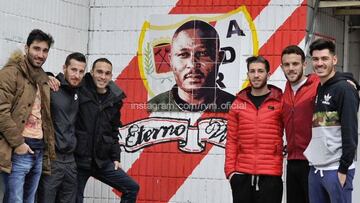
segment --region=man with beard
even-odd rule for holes
[[[311,137],[311,131],[313,108],[317,88],[319,84],[319,80],[316,74],[305,75],[304,71],[306,67],[305,55],[301,48],[295,45],[290,45],[283,50],[281,60],[282,62],[281,67],[287,80],[283,98],[283,120],[286,134],[287,144],[287,167],[286,180],[287,202],[298,203],[309,203],[308,192],[308,184],[309,164],[303,153],[310,141]]]
[[[305,55],[301,48],[295,45],[291,45],[282,50],[282,62],[281,66],[287,81],[283,98],[283,120],[286,134],[287,144],[287,173],[286,180],[287,202],[300,203],[309,203],[308,186],[309,163],[303,154],[310,141],[312,133],[312,121],[315,99],[317,91],[320,81],[318,76],[314,73],[305,76],[306,61],[305,63]],[[348,83],[356,87],[354,79],[350,73],[337,73],[344,80],[349,80]],[[296,127],[301,125],[301,127]]]
[[[41,173],[50,174],[50,161],[55,159],[54,138],[54,131],[50,114],[50,89],[48,83],[48,77],[42,68],[47,58],[50,48],[54,41],[51,35],[47,34],[40,30],[36,29],[30,32],[25,47],[25,56],[20,51],[13,53],[4,68],[0,70],[0,170],[4,172],[3,177],[5,181],[5,192],[4,203],[16,203],[20,202],[33,203]]]
[[[281,203],[282,197],[283,184],[281,178],[282,174],[283,154],[282,156],[283,142],[282,138],[283,132],[283,125],[281,116],[282,102],[282,94],[281,89],[267,84],[270,69],[268,61],[261,56],[254,56],[247,59],[248,76],[251,86],[244,89],[238,93],[228,113],[227,140],[225,148],[225,173],[230,182],[232,190],[233,202],[252,203],[261,203],[265,202],[272,203]]]
[[[83,80],[83,84],[79,92],[79,110],[76,125],[76,134],[78,142],[75,151],[75,156],[78,172],[78,182],[76,203],[83,203],[84,191],[88,178],[92,176],[102,182],[122,192],[121,203],[135,203],[139,189],[139,185],[121,168],[120,159],[120,147],[118,141],[119,127],[121,127],[120,112],[125,94],[114,82],[111,82],[112,76],[112,64],[107,58],[98,58],[93,64],[90,73],[86,73]]]
[[[76,147],[77,142],[75,132],[75,124],[79,107],[78,87],[84,75],[86,66],[86,59],[83,54],[76,52],[67,56],[65,63],[63,66],[63,73],[59,73],[56,77],[60,82],[59,91],[51,91],[51,106],[52,118],[55,131],[56,160],[52,161],[51,168],[52,168],[52,172],[51,176],[43,176],[41,177],[37,196],[38,203],[53,203],[57,202],[71,203],[75,203],[76,198],[77,178],[77,172],[75,160],[73,153]]]
[[[76,124],[76,132],[77,144],[74,152],[77,168],[77,188],[76,203],[83,203],[85,186],[90,176],[91,176],[123,193],[121,198],[121,202],[128,203],[136,202],[139,186],[121,167],[120,160],[120,147],[118,143],[118,128],[121,127],[120,112],[125,94],[112,80],[112,64],[107,58],[100,58],[94,61],[90,73],[85,74],[81,87],[79,89],[79,107]],[[58,92],[60,81],[50,76],[51,88]]]
[[[175,32],[172,39],[171,47],[171,51],[169,55],[171,68],[174,74],[176,83],[171,90],[160,94],[151,99],[148,103],[149,111],[206,111],[227,112],[234,98],[234,96],[218,88],[216,82],[219,66],[223,60],[224,54],[219,48],[219,37],[217,32],[214,27],[204,21],[196,20],[191,20],[180,26]]]

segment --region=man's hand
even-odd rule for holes
[[[119,161],[114,161],[115,168],[114,169],[116,170],[121,169],[121,165]]]
[[[48,85],[50,86],[51,90],[56,91],[58,91],[60,86],[60,81],[56,79],[56,78],[52,76],[48,76],[49,78]]]
[[[27,153],[34,154],[34,153],[30,147],[25,143],[24,143],[19,146],[15,148],[14,153],[19,154],[17,155],[22,155]]]
[[[338,173],[338,178],[341,185],[341,187],[345,187],[344,186],[346,179],[346,174],[345,174],[338,172],[337,175]]]

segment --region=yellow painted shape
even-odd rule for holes
[[[142,27],[142,30],[140,34],[138,48],[138,62],[140,74],[143,80],[144,85],[148,92],[151,97],[155,96],[151,89],[147,80],[143,65],[143,45],[147,30],[165,30],[176,29],[184,23],[188,21],[195,20],[201,20],[207,22],[219,21],[227,18],[240,12],[244,12],[243,13],[249,25],[252,34],[253,48],[253,55],[258,55],[259,45],[258,41],[258,37],[255,25],[251,16],[246,7],[247,6],[240,6],[240,7],[227,13],[216,16],[209,17],[201,16],[191,16],[177,23],[169,25],[152,25],[149,21],[145,21]],[[250,80],[246,80],[243,84],[241,88],[242,89],[248,86]]]

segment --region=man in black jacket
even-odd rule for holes
[[[50,176],[42,176],[40,182],[37,197],[39,203],[52,203],[57,202],[72,203],[76,201],[77,175],[76,165],[73,152],[75,151],[77,141],[75,134],[75,126],[76,118],[79,106],[78,91],[78,87],[84,75],[86,66],[86,59],[83,54],[76,52],[67,56],[65,63],[63,66],[63,73],[59,73],[56,77],[60,82],[60,86],[58,91],[51,91],[51,110],[53,123],[55,131],[55,138],[56,160],[51,163],[52,173]]]
[[[80,104],[76,128],[76,132],[78,143],[75,152],[75,156],[78,169],[78,180],[77,203],[83,203],[84,190],[87,180],[91,176],[112,187],[122,192],[121,203],[127,203],[136,202],[137,193],[139,189],[139,185],[121,169],[120,162],[120,148],[118,142],[118,129],[121,125],[120,120],[120,109],[122,106],[122,101],[125,97],[125,93],[113,83],[109,83],[112,78],[112,64],[107,58],[99,58],[93,64],[91,72],[85,75],[84,82],[79,94]]]

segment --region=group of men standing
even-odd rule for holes
[[[269,78],[269,63],[263,56],[254,56],[247,59],[248,76],[251,86],[239,92],[228,114],[228,127],[226,147],[225,173],[231,184],[234,203],[282,203],[282,189],[283,142],[282,137],[284,128],[286,133],[287,146],[285,150],[287,154],[286,195],[288,203],[351,203],[352,183],[354,177],[355,167],[354,163],[358,139],[358,124],[357,115],[359,103],[359,96],[356,89],[357,84],[349,74],[336,72],[337,57],[335,53],[335,44],[331,41],[323,39],[317,39],[310,46],[310,53],[314,74],[305,75],[306,62],[304,53],[298,46],[292,45],[285,48],[281,56],[281,66],[287,81],[283,95],[279,89],[266,83]]]
[[[297,46],[292,45],[285,48],[281,56],[281,67],[287,79],[286,87],[284,93],[277,87],[267,84],[270,74],[270,64],[263,56],[252,56],[247,59],[247,74],[251,85],[238,93],[228,113],[228,128],[225,152],[225,174],[230,181],[234,203],[281,203],[283,188],[282,176],[283,170],[283,132],[285,128],[287,143],[287,166],[286,187],[288,203],[350,203],[355,166],[354,162],[357,145],[357,114],[359,102],[355,81],[347,74],[334,71],[337,60],[334,43],[328,40],[320,39],[313,42],[310,47],[310,52],[314,74],[305,75],[306,62],[304,52]],[[139,185],[120,168],[120,149],[118,143],[118,129],[121,125],[120,120],[120,110],[125,94],[112,80],[112,64],[107,58],[100,58],[93,62],[90,73],[85,73],[86,59],[84,55],[76,52],[68,55],[63,66],[63,72],[51,80],[42,68],[47,58],[50,48],[54,41],[50,35],[36,29],[29,34],[25,47],[25,55],[20,51],[13,54],[6,65],[0,71],[0,171],[5,184],[4,203],[33,203],[35,199],[39,202],[83,202],[85,185],[90,175],[122,192],[121,202],[136,202]],[[182,77],[190,81],[188,85],[208,85],[201,68],[212,74],[212,88],[221,57],[218,47],[209,52],[204,49],[214,44],[202,40],[192,41],[190,47],[178,54],[173,46],[172,64],[176,59],[176,54],[189,59],[196,53],[198,66],[188,67],[198,69]],[[171,44],[176,44],[179,37],[187,39],[196,35],[213,34],[215,41],[218,45],[218,36],[215,30],[204,32],[198,27],[194,33],[189,31],[195,27],[190,23],[178,30]],[[201,60],[216,61],[202,68]],[[213,28],[204,22],[194,22],[203,27]],[[207,103],[216,102],[217,96],[212,95]],[[203,110],[195,104],[188,111]],[[163,95],[151,101],[155,103],[165,99]],[[225,93],[219,91],[223,98]]]
[[[123,193],[121,203],[136,202],[139,185],[121,169],[120,160],[120,149],[118,143],[118,129],[121,125],[120,120],[120,110],[125,94],[112,80],[112,64],[107,58],[99,58],[93,63],[90,73],[85,73],[86,65],[86,59],[83,54],[76,52],[68,55],[63,66],[63,73],[59,73],[56,77],[57,80],[49,78],[42,68],[48,56],[49,51],[54,41],[51,35],[36,29],[30,32],[25,47],[25,55],[20,51],[13,53],[8,62],[0,71],[0,168],[5,187],[4,203],[13,203],[54,202],[83,202],[85,185],[89,177],[92,176],[118,190]]]

